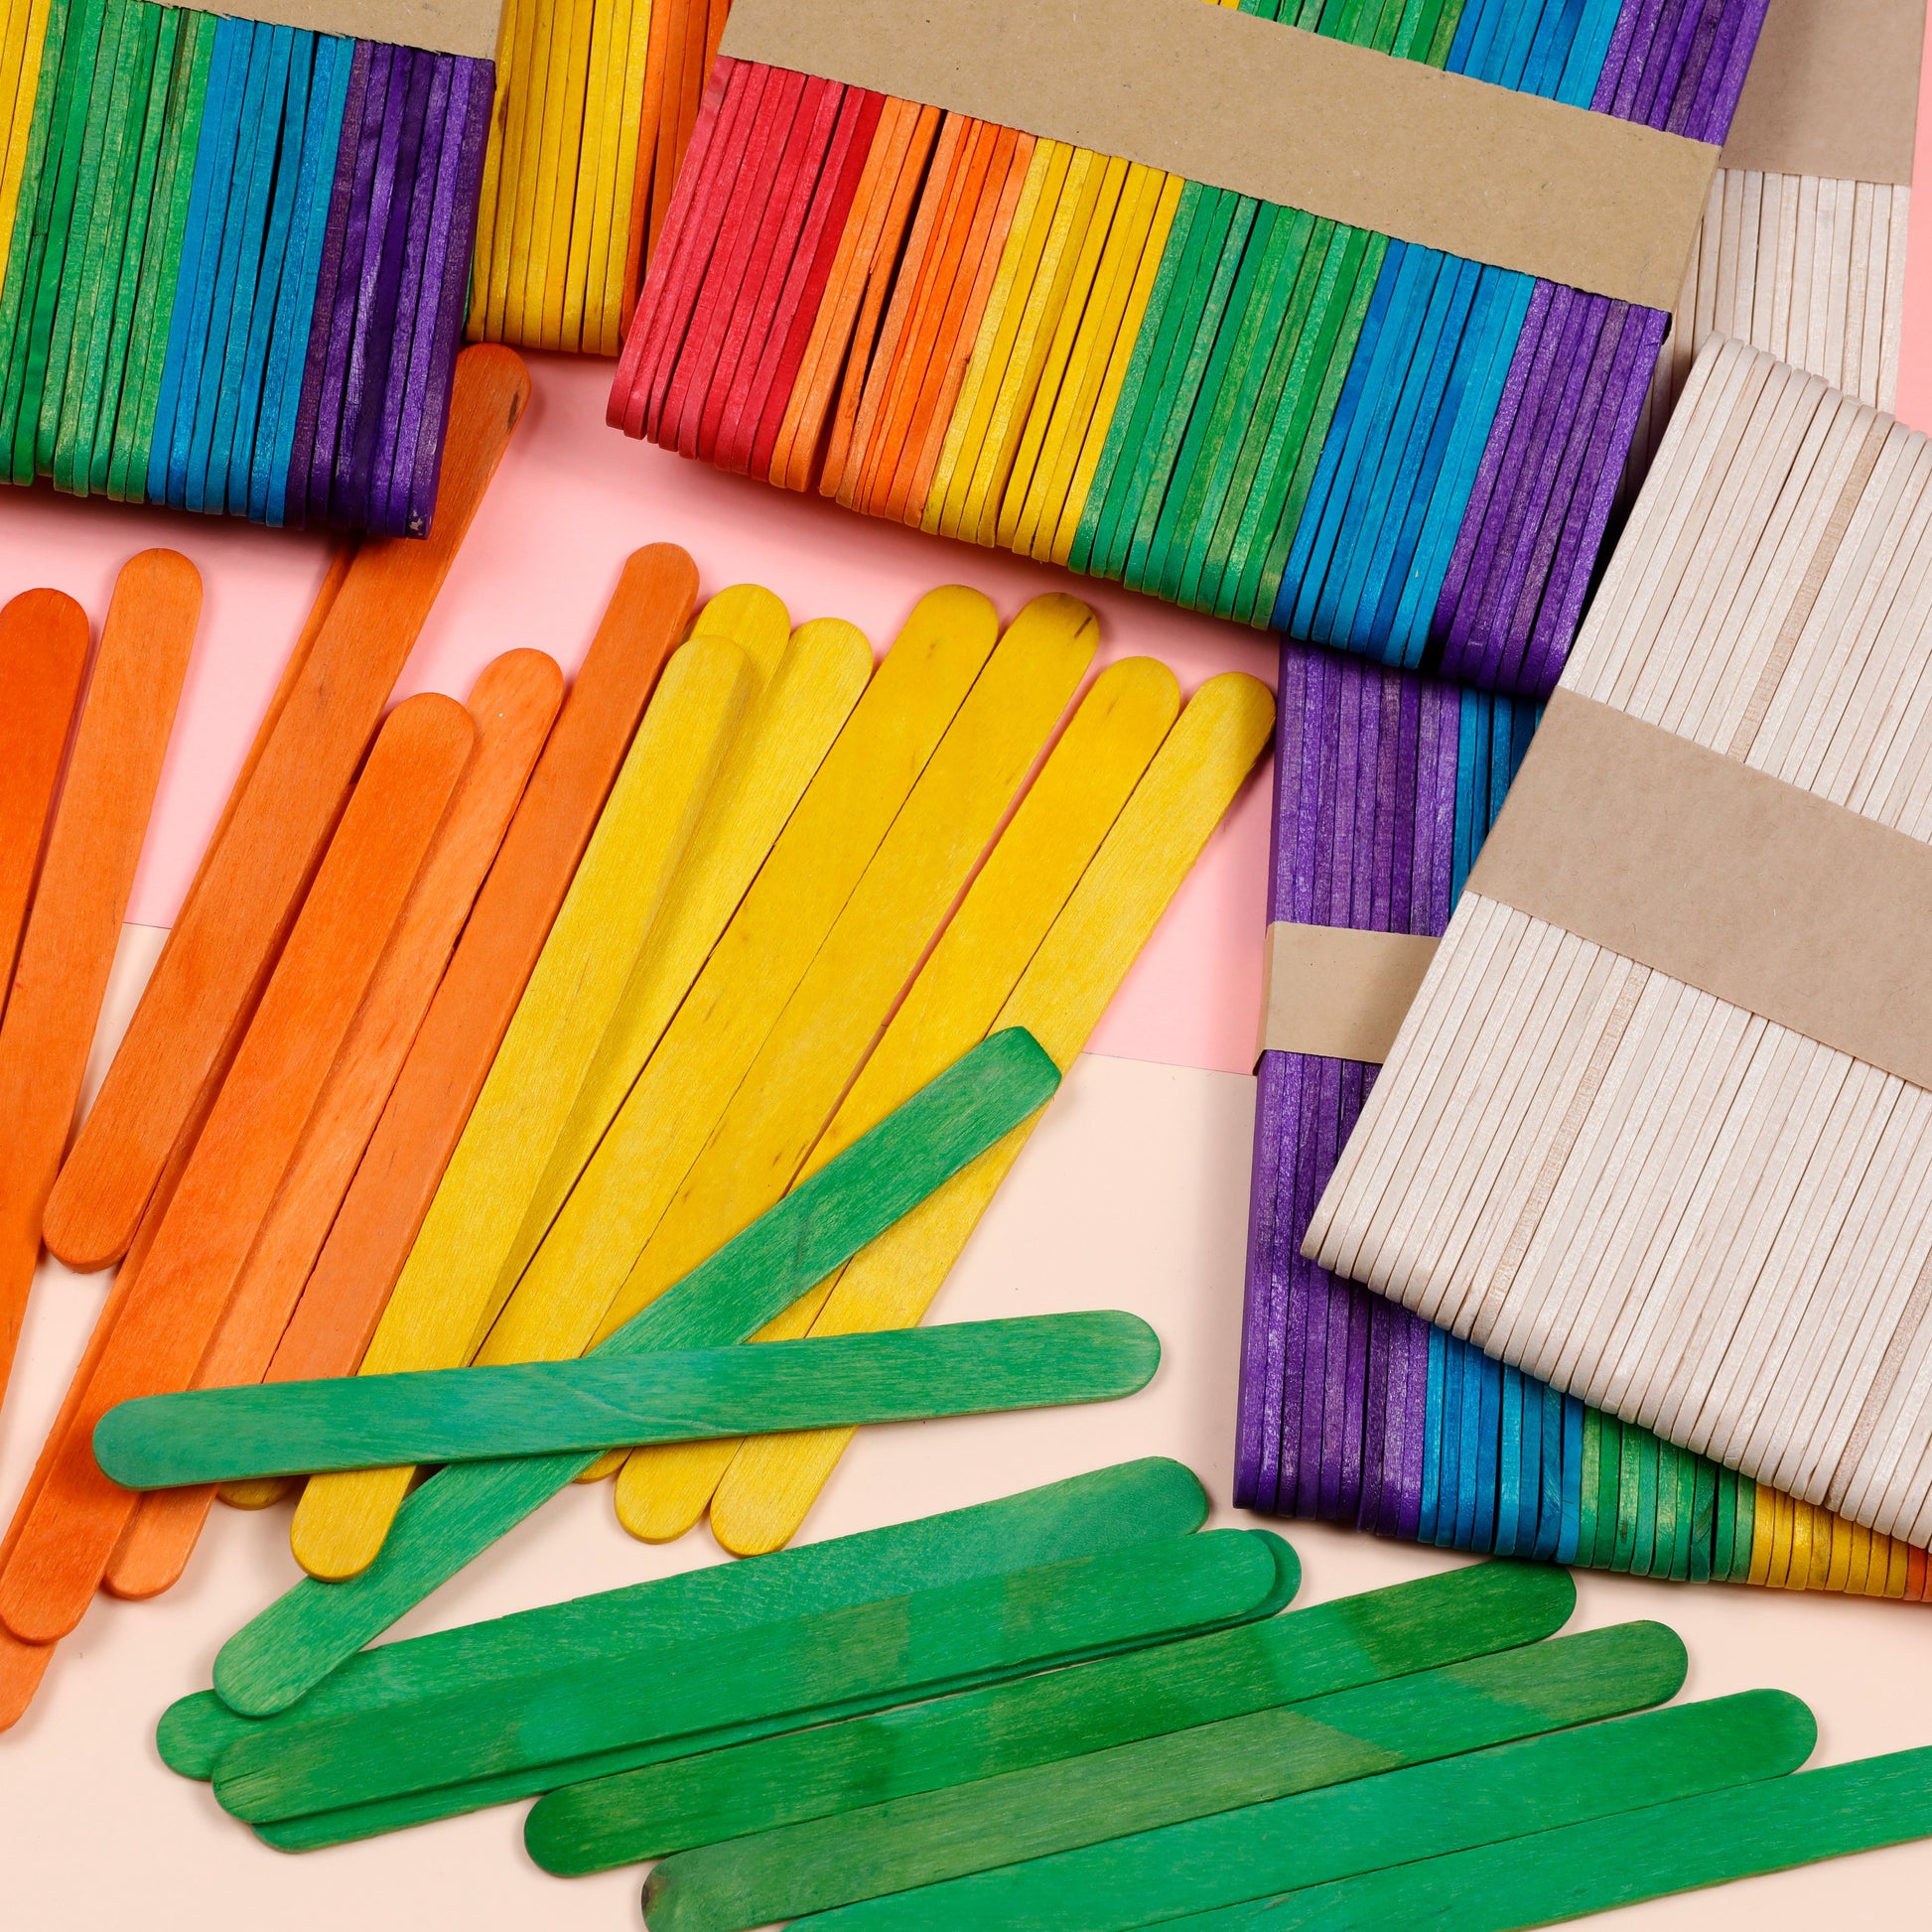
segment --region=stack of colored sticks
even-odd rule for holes
[[[286,523],[423,536],[435,511],[493,85],[492,63],[134,0],[10,0],[0,31],[0,95],[11,131],[0,151],[0,461],[16,484],[49,476],[59,489]]]
[[[1376,1077],[1375,1066],[1274,1049],[1261,1055],[1237,1441],[1236,1501],[1265,1513],[1344,1521],[1393,1538],[1639,1574],[1922,1599],[1928,1588],[1926,1554],[1693,1455],[1555,1390],[1301,1255],[1310,1219]],[[1537,715],[1530,706],[1373,667],[1290,642],[1284,645],[1270,919],[1366,931],[1440,936],[1523,756]]]
[[[1572,640],[1669,316],[1432,250],[972,118],[728,58],[718,66],[612,392],[610,419],[628,434],[880,516],[1073,566],[1189,607],[1498,690],[1535,694],[1552,686]],[[1412,0],[1405,6],[1248,0],[1247,10],[1402,58],[1705,141],[1723,140],[1749,62],[1765,0]]]
[[[469,340],[616,356],[629,324],[644,268],[663,223],[729,9],[725,0],[634,0],[595,9],[589,0],[505,0],[496,64],[503,98],[492,127],[483,178],[468,328]]]

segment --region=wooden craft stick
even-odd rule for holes
[[[715,1634],[953,1582],[1193,1533],[1205,1520],[1208,1500],[1192,1472],[1171,1459],[1155,1457],[1108,1467],[986,1503],[801,1547],[751,1563],[716,1565],[358,1652],[314,1688],[292,1711],[268,1718],[240,1717],[209,1690],[171,1705],[156,1730],[163,1760],[183,1776],[207,1779],[221,1750],[237,1736],[304,1719],[364,1710],[602,1656],[633,1655]]]
[[[495,660],[479,676],[466,705],[478,730],[478,744],[389,941],[196,1377],[200,1387],[257,1383],[268,1368],[445,968],[562,701],[564,680],[554,661],[540,652],[519,649]],[[144,1499],[105,1576],[106,1587],[116,1595],[144,1597],[172,1585],[192,1552],[212,1497],[205,1490]]]
[[[134,1400],[108,1412],[94,1430],[95,1458],[113,1481],[150,1491],[243,1477],[379,1467],[404,1461],[435,1464],[600,1449],[625,1444],[817,1426],[826,1422],[915,1420],[1115,1399],[1145,1387],[1160,1359],[1154,1332],[1135,1315],[1100,1312],[958,1324],[924,1331],[775,1344],[773,1351],[697,1350],[640,1357],[368,1376],[259,1388],[217,1388]]]
[[[1271,734],[1275,708],[1265,686],[1232,672],[1204,684],[1168,735],[993,1024],[1034,1028],[1060,1067],[1069,1067],[1168,904],[1248,775]],[[1033,1129],[1030,1123],[864,1254],[831,1287],[807,1331],[818,1334],[913,1323],[921,1317]],[[794,1533],[851,1437],[832,1433],[813,1439],[779,1437],[742,1451],[744,1467],[721,1492],[713,1528],[727,1547],[744,1554],[779,1547]]]
[[[510,1291],[503,1266],[606,1029],[650,932],[746,706],[745,655],[729,642],[703,637],[680,649],[669,662],[391,1297],[360,1366],[363,1374],[461,1365],[473,1356]],[[354,1574],[372,1559],[411,1480],[405,1469],[318,1479],[306,1490],[291,1531],[291,1548],[310,1574],[336,1578]]]
[[[1575,1604],[1565,1572],[1482,1565],[1269,1618],[1230,1630],[871,1717],[727,1748],[558,1789],[540,1801],[525,1820],[525,1846],[542,1867],[565,1876],[634,1863],[1088,1753],[1135,1740],[1504,1651],[1554,1635]]]
[[[0,1114],[8,1123],[0,1171],[0,1398],[4,1393],[39,1256],[41,1219],[70,1127],[196,632],[202,601],[199,573],[176,552],[157,550],[137,554],[118,574],[19,958],[0,1028]],[[0,612],[0,652],[51,656],[45,645],[84,644],[84,618],[65,599],[33,592]],[[21,708],[31,709],[47,688],[32,662],[21,667]],[[23,604],[46,599],[28,645],[20,642]],[[30,762],[33,746],[22,744],[11,776]],[[11,685],[6,712],[15,715]]]
[[[1682,1643],[1662,1625],[1631,1623],[1512,1649],[1404,1678],[1160,1734],[1035,1767],[959,1784],[674,1856],[651,1873],[646,1913],[677,1932],[724,1932],[1032,1863],[1073,1849],[1479,1751],[1659,1705],[1681,1686],[1687,1663]],[[1748,1763],[1786,1770],[1810,1749],[1816,1729],[1804,1705],[1779,1693],[1761,1693],[1772,1709],[1728,1743]]]
[[[359,549],[210,863],[191,932],[178,923],[165,970],[151,979],[106,1080],[48,1202],[48,1245],[73,1268],[97,1269],[123,1253],[206,1076],[230,1029],[266,976],[276,939],[310,876],[384,704],[467,532],[528,395],[528,374],[511,351],[483,345],[459,356],[435,530],[425,541],[375,540]]]
[[[773,1716],[807,1712],[887,1689],[908,1699],[925,1685],[985,1673],[1001,1674],[1250,1616],[1275,1592],[1277,1572],[1268,1537],[1250,1531],[1209,1531],[1175,1540],[924,1590],[708,1639],[642,1679],[628,1659],[590,1663],[355,1716],[293,1722],[231,1744],[214,1767],[215,1796],[235,1816],[266,1822]]]
[[[0,716],[0,1019],[4,1014],[71,723],[87,660],[89,633],[85,614],[73,600],[52,589],[21,593],[0,609],[0,680],[8,695]]]
[[[1600,1832],[1627,1857],[1646,1841],[1643,1821],[1687,1807],[1731,1803],[1747,1816],[1793,1786],[1831,1772],[1789,1777],[1811,1749],[1816,1727],[1804,1706],[1781,1692],[1757,1691],[1583,1727],[1145,1833],[802,1919],[815,1932],[897,1932],[937,1923],[975,1929],[1033,1923],[1077,1932],[1161,1922],[1199,1932],[1256,1926],[1379,1926],[1417,1922],[1404,1911],[1335,1916],[1301,1912],[1345,1890],[1329,1882],[1352,1873],[1413,1871],[1466,1847],[1490,1846],[1518,1863],[1541,1861],[1529,1848],[1562,1842],[1569,1828]],[[1463,1923],[1441,1894],[1421,1922]],[[1180,1918],[1190,1901],[1244,1900]],[[1509,1918],[1478,1923],[1520,1927],[1537,1919]],[[1279,1905],[1261,1900],[1293,1887]]]
[[[126,1526],[135,1498],[100,1475],[89,1447],[93,1422],[118,1399],[185,1386],[210,1337],[474,745],[475,731],[467,714],[449,699],[426,696],[407,701],[384,727],[231,1071],[69,1428],[0,1579],[0,1620],[28,1641],[52,1642],[76,1624]]]
[[[747,1336],[1036,1108],[1057,1083],[1057,1070],[1028,1035],[1011,1032],[988,1039],[806,1184],[788,1195],[605,1345],[614,1354],[729,1343]],[[363,1577],[338,1586],[305,1581],[228,1641],[215,1663],[215,1687],[234,1709],[252,1715],[283,1709],[581,1472],[593,1457],[558,1457],[445,1470],[412,1495],[381,1558]]]

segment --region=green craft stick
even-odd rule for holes
[[[1426,1924],[1435,1932],[1517,1932],[1652,1899],[1932,1837],[1932,1749],[1921,1748],[1764,1781],[1402,1865],[1241,1909],[1167,1921],[1179,1932],[1325,1932]]]
[[[1080,1757],[678,1854],[655,1866],[644,1895],[651,1932],[726,1932],[901,1892],[1178,1823],[1488,1746],[1662,1702],[1681,1686],[1687,1662],[1681,1641],[1662,1625],[1636,1622],[1449,1666],[1433,1672],[1122,1745]],[[956,1926],[952,1912],[928,1910],[917,1924]]]
[[[245,1735],[225,1750],[215,1766],[214,1790],[223,1807],[251,1822],[290,1818],[890,1693],[902,1702],[940,1685],[1013,1674],[1122,1644],[1153,1642],[1177,1630],[1205,1628],[1251,1615],[1276,1593],[1278,1571],[1268,1539],[1245,1531],[1215,1531],[932,1588],[724,1635],[684,1647],[647,1673],[624,1655],[350,1716],[294,1721],[271,1735]]]
[[[715,1752],[735,1744],[840,1721],[903,1705],[904,1693],[891,1689],[801,1713],[785,1713],[753,1722],[598,1753],[253,1827],[258,1837],[280,1850],[303,1851],[365,1838],[621,1773],[635,1768]],[[1248,1532],[1269,1545],[1277,1569],[1275,1587],[1240,1622],[1271,1618],[1292,1598],[1300,1578],[1299,1560],[1287,1544],[1271,1532]],[[982,1676],[936,1684],[919,1693],[922,1700],[952,1696],[1003,1678]],[[1091,1655],[1115,1655],[1148,1647],[1140,1641],[1104,1647]],[[1191,1637],[1191,1632],[1173,1631],[1156,1640],[1157,1644]]]
[[[727,1344],[750,1336],[1050,1098],[1060,1078],[1050,1058],[1024,1029],[994,1034],[785,1197],[601,1344],[603,1356]],[[357,1577],[338,1584],[304,1580],[227,1641],[215,1660],[215,1690],[236,1711],[258,1717],[287,1707],[588,1467],[595,1456],[573,1454],[447,1468],[415,1491],[403,1506],[379,1557]]]
[[[1195,1475],[1177,1461],[1154,1457],[1101,1469],[987,1503],[590,1595],[368,1649],[327,1678],[290,1713],[264,1720],[239,1717],[208,1690],[170,1706],[158,1725],[157,1744],[165,1763],[184,1776],[209,1779],[218,1753],[237,1737],[307,1718],[359,1711],[621,1652],[632,1653],[928,1587],[1188,1534],[1205,1522],[1208,1501]],[[1290,1567],[1289,1595],[1299,1580],[1292,1553],[1281,1543]]]
[[[534,1807],[525,1822],[525,1844],[538,1865],[562,1875],[577,1875],[1077,1755],[1152,1735],[1305,1700],[1536,1641],[1558,1629],[1574,1607],[1575,1587],[1563,1572],[1489,1563],[1351,1597],[1247,1626],[935,1702],[560,1789]]]
[[[107,1412],[93,1432],[95,1459],[114,1481],[140,1490],[316,1471],[493,1459],[862,1424],[919,1420],[1119,1399],[1147,1385],[1160,1361],[1160,1343],[1148,1323],[1127,1312],[1103,1311],[618,1358],[558,1361],[193,1391],[131,1400]]]
[[[793,1932],[922,1932],[938,1924],[957,1932],[1120,1932],[1154,1922],[1197,1932],[1285,1932],[1289,1926],[1353,1924],[1358,1921],[1270,1916],[1296,1901],[1243,1902],[1311,1886],[1480,1846],[1496,1846],[1498,1857],[1524,1858],[1524,1833],[1598,1819],[1612,1843],[1629,1849],[1643,1836],[1634,1813],[1728,1787],[1744,1806],[1756,1806],[1810,1753],[1816,1729],[1807,1707],[1782,1692],[1757,1691],[1519,1741],[1133,1837],[801,1919]],[[1426,1925],[1442,1932],[1443,1919],[1399,1911],[1360,1922],[1381,1928]],[[652,1919],[653,1932],[667,1932],[673,1922]]]

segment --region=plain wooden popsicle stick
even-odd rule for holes
[[[0,1166],[0,1399],[4,1393],[39,1256],[41,1220],[70,1126],[194,641],[202,603],[199,573],[175,551],[140,552],[117,576],[26,931],[0,1029],[0,1117],[8,1122]],[[41,613],[35,635],[84,639],[84,619],[63,599]],[[12,642],[10,617],[26,599],[0,612],[0,653]],[[23,707],[39,695],[33,678],[21,677]]]
[[[1089,609],[1072,598],[1052,594],[1033,600],[1008,627],[749,1069],[741,1086],[629,1273],[625,1295],[652,1298],[771,1203],[791,1182],[1002,821],[1090,663],[1099,629]],[[656,1541],[680,1536],[698,1519],[732,1451],[724,1443],[639,1453],[626,1468],[622,1521]]]
[[[454,700],[425,696],[406,701],[385,725],[203,1135],[87,1386],[0,1581],[0,1621],[29,1641],[52,1641],[78,1622],[127,1523],[135,1497],[102,1477],[88,1448],[93,1421],[117,1400],[186,1385],[212,1332],[474,745],[475,727]]]
[[[269,1365],[431,1000],[562,701],[563,674],[542,652],[518,649],[491,662],[478,678],[466,705],[478,729],[478,743],[221,1318],[196,1374],[197,1387],[260,1382]],[[106,1572],[105,1585],[116,1595],[142,1598],[173,1585],[192,1552],[213,1496],[206,1490],[144,1499]]]
[[[561,710],[303,1296],[265,1380],[302,1380],[351,1373],[359,1363],[556,916],[661,669],[695,598],[696,574],[689,556],[671,546],[650,546],[631,555]]]
[[[1061,1067],[1069,1067],[1211,833],[1238,793],[1272,735],[1275,706],[1265,686],[1233,672],[1211,680],[1195,694],[1164,741],[993,1025],[1028,1027]],[[826,1295],[807,1331],[816,1335],[913,1323],[920,1319],[1032,1131],[1031,1121],[1007,1138],[853,1261]],[[794,1534],[849,1440],[849,1433],[831,1432],[815,1437],[782,1437],[747,1448],[713,1514],[714,1533],[740,1555],[778,1548]]]
[[[465,350],[457,359],[438,512],[428,539],[375,539],[360,546],[221,839],[195,901],[193,930],[178,923],[163,969],[159,964],[49,1203],[46,1235],[53,1250],[76,1269],[99,1268],[123,1253],[229,1028],[266,977],[273,943],[309,877],[386,701],[475,515],[528,395],[528,373],[512,351],[486,345]]]
[[[509,1294],[503,1266],[596,1052],[685,855],[749,696],[745,655],[736,645],[708,636],[684,645],[670,659],[388,1304],[364,1354],[360,1373],[457,1366],[472,1358]],[[291,1548],[311,1575],[351,1576],[373,1559],[412,1477],[404,1468],[318,1478],[306,1489],[291,1529]]]
[[[30,590],[0,606],[0,683],[7,695],[0,713],[0,1019],[4,1014],[74,712],[87,663],[89,628],[85,614],[74,600],[56,590]]]

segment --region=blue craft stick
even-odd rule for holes
[[[1485,1552],[1494,1550],[1497,1527],[1496,1508],[1499,1494],[1500,1415],[1502,1380],[1500,1365],[1485,1354],[1472,1350],[1476,1375],[1477,1402],[1476,1482],[1476,1511],[1473,1535],[1476,1548]]]
[[[1526,1443],[1523,1378],[1516,1368],[1505,1366],[1501,1371],[1497,1434],[1496,1521],[1493,1548],[1498,1557],[1519,1554]]]
[[[1425,1544],[1438,1542],[1438,1525],[1444,1473],[1444,1430],[1446,1355],[1444,1330],[1431,1323],[1427,1337],[1427,1359],[1421,1498],[1416,1540]]]
[[[1455,1547],[1464,1550],[1487,1549],[1486,1540],[1479,1541],[1480,1519],[1479,1489],[1482,1477],[1481,1466],[1483,1356],[1470,1345],[1459,1341],[1455,1344],[1461,1352],[1462,1385],[1460,1398],[1458,1485]]]
[[[1547,1385],[1540,1385],[1542,1420],[1541,1458],[1541,1486],[1533,1554],[1540,1561],[1553,1561],[1563,1537],[1565,1488],[1565,1450],[1564,1395]]]
[[[1585,1405],[1567,1394],[1563,1399],[1562,1415],[1563,1445],[1562,1524],[1554,1559],[1559,1564],[1569,1566],[1579,1561],[1583,1524],[1583,1477]]]

